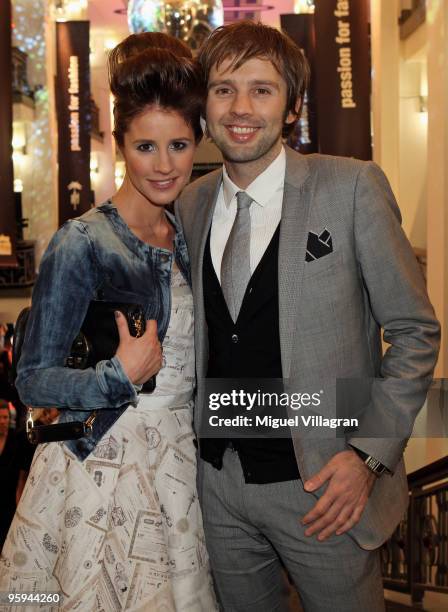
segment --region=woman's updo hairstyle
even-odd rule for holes
[[[142,113],[148,106],[155,105],[165,109],[178,112],[193,129],[196,143],[203,137],[200,119],[205,97],[204,85],[199,68],[192,56],[190,49],[182,41],[163,33],[151,32],[130,35],[110,52],[108,62],[110,88],[114,98],[114,135],[118,146],[123,146],[124,136],[132,119]]]

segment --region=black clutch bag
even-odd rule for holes
[[[88,310],[80,331],[72,345],[70,353],[66,360],[66,367],[81,369],[95,366],[99,361],[111,359],[116,352],[119,342],[119,336],[115,318],[115,311],[121,311],[126,318],[130,333],[134,337],[141,337],[147,328],[144,313],[141,305],[119,302],[91,301]],[[35,425],[32,418],[32,409],[29,409],[27,424],[27,433],[29,441],[34,444],[46,442],[76,439],[91,435],[92,427],[96,417],[96,411],[92,412],[86,420],[46,425]],[[23,338],[27,319],[22,310],[17,321],[15,333],[19,338]],[[142,387],[142,392],[149,393],[154,391],[157,377],[153,376]],[[16,364],[20,355],[15,354]],[[19,325],[22,320],[22,326]]]
[[[70,368],[83,369],[94,366],[101,360],[109,359],[115,354],[119,341],[119,336],[114,313],[118,310],[123,313],[127,320],[130,334],[135,337],[139,337],[145,332],[145,321],[142,309],[140,305],[117,302],[91,301],[79,334],[75,339],[65,365]]]

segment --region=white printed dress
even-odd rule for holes
[[[28,481],[3,548],[0,570],[0,592],[60,592],[65,600],[62,606],[43,605],[41,609],[114,612],[123,610],[153,612],[212,612],[217,609],[211,581],[196,487],[196,459],[192,428],[192,400],[194,381],[193,306],[191,292],[178,269],[174,266],[172,277],[172,305],[169,326],[163,344],[164,364],[157,376],[156,390],[152,395],[140,395],[138,406],[128,408],[99,442],[94,451],[81,463],[61,442],[38,445]]]

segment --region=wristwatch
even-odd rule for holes
[[[378,477],[388,470],[380,461],[371,455],[369,455],[357,448],[352,447],[355,451],[360,457],[368,468],[371,471]]]

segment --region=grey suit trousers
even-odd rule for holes
[[[217,592],[224,612],[283,612],[287,611],[282,564],[285,566],[300,596],[304,610],[311,612],[383,612],[385,608],[378,550],[368,551],[360,548],[348,534],[330,537],[327,541],[316,543],[315,537],[305,537],[301,519],[314,505],[315,497],[305,492],[301,480],[297,480],[267,484],[246,484],[237,452],[228,449],[225,453],[222,471],[217,469],[201,459],[199,463],[198,486],[203,515],[205,533]]]

